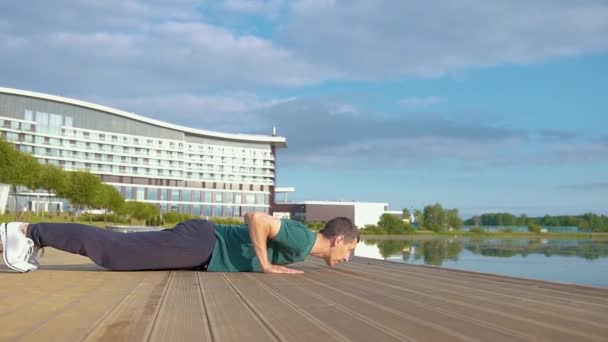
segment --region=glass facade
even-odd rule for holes
[[[67,170],[87,170],[99,176],[105,182],[118,188],[126,199],[154,203],[164,211],[182,211],[198,216],[240,216],[242,199],[246,199],[247,206],[268,212],[270,192],[274,186],[275,170],[273,143],[234,138],[226,139],[208,135],[146,122],[145,118],[116,111],[103,111],[92,105],[88,106],[72,104],[69,99],[64,102],[46,98],[42,93],[40,97],[20,95],[18,91],[0,92],[0,136],[17,146],[20,151],[31,153],[42,162],[55,164]]]

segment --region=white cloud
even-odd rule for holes
[[[269,135],[272,124],[256,113],[267,108],[295,100],[291,98],[261,99],[254,94],[245,92],[217,95],[203,95],[179,94],[145,97],[112,98],[92,97],[87,100],[93,102],[128,111],[141,115],[155,118],[169,122],[196,128],[219,131],[234,132],[259,131]]]
[[[420,109],[428,107],[445,101],[445,99],[441,97],[435,96],[428,96],[424,97],[411,97],[400,100],[399,103],[404,106],[411,109]]]
[[[196,3],[185,2],[184,8],[162,1],[152,4],[137,1],[115,2],[113,7],[108,4],[59,1],[53,4],[54,18],[64,18],[64,20],[48,20],[48,3],[33,2],[30,11],[25,11],[17,5],[0,4],[0,12],[12,14],[0,32],[0,37],[12,37],[0,44],[9,47],[0,54],[0,73],[10,86],[53,92],[67,93],[77,97],[96,95],[134,95],[161,94],[224,89],[231,91],[269,86],[274,87],[310,85],[337,76],[333,70],[313,65],[270,40],[249,34],[239,34],[228,29],[202,22],[196,14]],[[155,8],[155,4],[167,11],[165,16]]]
[[[239,14],[249,14],[262,15],[271,17],[275,17],[284,5],[284,0],[227,0],[222,2],[218,2],[212,1],[213,4],[222,8],[223,10]]]
[[[352,105],[348,104],[339,104],[335,105],[331,105],[329,109],[329,114],[332,115],[355,115],[359,113],[359,109]]]
[[[507,64],[525,64],[551,58],[569,56],[608,49],[608,5],[606,1],[543,0],[539,1],[515,0],[509,1],[461,0],[447,0],[440,3],[427,2],[379,0],[375,1],[360,0],[339,1],[297,1],[291,8],[290,20],[280,31],[278,36],[281,43],[317,65],[330,65],[340,70],[348,77],[356,79],[380,79],[404,77],[435,77],[468,69]]]

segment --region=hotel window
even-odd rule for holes
[[[255,204],[255,194],[247,194],[246,197],[246,203],[249,204]]]
[[[203,206],[203,215],[206,216],[211,216],[212,212],[212,207],[207,205]]]
[[[38,125],[47,126],[48,126],[49,122],[49,117],[48,113],[44,112],[36,112],[36,122]]]
[[[171,192],[171,200],[174,201],[179,201],[180,199],[180,197],[179,190],[175,189],[172,189]]]
[[[237,193],[236,192],[235,197],[234,203],[239,204],[243,203],[242,202],[242,195],[241,193]]]
[[[218,203],[222,203],[223,199],[222,193],[220,192],[216,192],[215,195],[215,202]]]
[[[24,120],[29,121],[34,121],[33,114],[34,113],[30,110],[25,110],[24,113]]]
[[[221,206],[215,206],[214,211],[214,216],[217,217],[222,217],[222,211],[223,207]]]
[[[140,187],[138,188],[137,189],[137,194],[136,199],[139,201],[143,201],[145,198],[145,189]]]
[[[148,188],[147,199],[150,200],[158,200],[158,189],[154,188]]]
[[[192,201],[192,191],[190,190],[182,190],[182,201],[186,201],[188,202]]]
[[[210,203],[212,200],[212,192],[208,191],[205,191],[204,194],[203,202],[205,202]]]
[[[201,192],[199,191],[194,191],[193,194],[194,195],[192,201],[195,202],[200,202],[201,200]]]
[[[197,217],[201,215],[201,206],[199,205],[194,205],[192,208],[192,215],[197,216]]]
[[[132,187],[128,186],[126,186],[124,187],[125,191],[125,199],[132,199]]]

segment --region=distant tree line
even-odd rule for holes
[[[535,227],[546,226],[550,227],[569,226],[576,226],[582,229],[589,229],[595,232],[608,232],[608,216],[587,213],[582,215],[574,216],[554,216],[546,215],[542,217],[529,217],[525,215],[517,216],[507,213],[489,213],[475,216],[465,221],[465,225],[484,226],[522,226]]]
[[[392,235],[405,234],[414,232],[415,227],[428,229],[437,232],[443,232],[452,229],[460,229],[464,222],[459,218],[457,209],[445,209],[438,203],[426,206],[421,210],[415,210],[413,214],[415,221],[415,225],[409,222],[411,214],[408,209],[403,209],[403,220],[394,215],[386,213],[381,216],[379,222],[375,225],[368,225],[363,229],[362,233],[367,234],[377,234],[381,235],[385,234]]]

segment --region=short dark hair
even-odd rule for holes
[[[336,217],[327,222],[325,226],[319,233],[323,236],[328,239],[340,235],[344,235],[346,241],[350,242],[356,239],[357,243],[360,241],[360,237],[359,230],[352,222],[349,218],[343,217]]]

